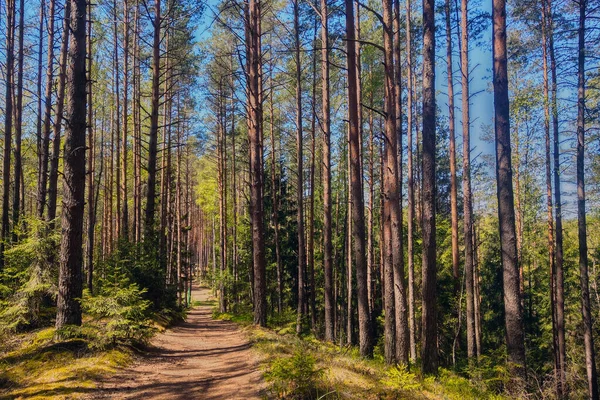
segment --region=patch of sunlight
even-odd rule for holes
[[[83,340],[70,340],[62,342],[54,342],[54,329],[49,328],[28,335],[20,347],[6,354],[0,358],[0,399],[19,399],[23,398],[32,399],[77,399],[85,396],[95,389],[95,381],[102,376],[115,372],[119,366],[123,366],[131,361],[132,356],[131,351],[119,348],[103,351],[91,351]]]

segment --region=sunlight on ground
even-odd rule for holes
[[[77,399],[94,390],[96,386],[94,382],[103,376],[114,373],[119,366],[126,365],[131,359],[131,352],[118,348],[100,352],[93,352],[89,350],[87,344],[81,340],[74,340],[58,343],[53,343],[54,329],[49,328],[40,331],[22,336],[20,345],[0,358],[0,399],[17,399],[21,398],[34,399]]]

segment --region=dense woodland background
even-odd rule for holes
[[[434,375],[442,368],[452,370],[509,397],[598,398],[596,359],[599,329],[600,185],[599,1],[591,0],[492,2],[468,1],[260,1],[114,0],[91,4],[83,0],[4,0],[0,20],[4,35],[2,74],[3,157],[0,274],[0,330],[4,336],[55,324],[58,338],[101,332],[111,344],[150,337],[149,312],[171,313],[189,306],[192,277],[199,276],[214,289],[221,313],[253,314],[255,325],[293,324],[297,335],[358,347],[361,355]],[[116,324],[99,323],[109,316]]]

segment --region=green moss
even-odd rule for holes
[[[72,339],[58,342],[54,342],[55,330],[49,328],[22,336],[20,345],[0,358],[0,399],[26,398],[30,399],[61,398],[81,398],[96,388],[95,382],[101,377],[115,372],[117,368],[128,364],[132,358],[131,350],[118,347],[103,351],[92,351],[86,341],[79,339]]]

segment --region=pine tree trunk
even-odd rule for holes
[[[402,192],[403,174],[403,160],[402,123],[403,119],[402,112],[402,76],[401,53],[400,20],[400,0],[394,0],[394,50],[395,66],[394,70],[395,76],[395,96],[396,138],[397,146],[396,151],[397,173],[396,177],[397,183],[397,197],[398,207],[396,220],[392,220],[394,240],[394,283],[396,338],[396,359],[400,364],[408,365],[409,355],[409,346],[406,299],[404,282],[405,278],[404,273],[403,215],[403,196]]]
[[[497,191],[498,197],[498,210],[501,246],[503,273],[505,318],[508,361],[513,364],[513,374],[515,378],[524,376],[525,360],[524,337],[520,287],[519,267],[517,257],[515,226],[514,197],[513,193],[512,178],[508,83],[506,33],[506,7],[505,0],[493,0],[493,71],[495,118]]]
[[[123,10],[124,14],[123,31],[123,81],[122,128],[122,149],[121,172],[121,181],[120,194],[122,198],[121,202],[122,206],[121,217],[121,237],[125,239],[129,240],[129,234],[128,191],[127,187],[128,171],[128,136],[129,132],[128,128],[129,116],[128,106],[129,98],[129,34],[130,26],[128,0],[123,0]]]
[[[589,289],[586,208],[585,185],[584,174],[585,144],[585,36],[586,9],[587,0],[579,0],[578,52],[578,84],[577,147],[576,159],[577,171],[577,204],[578,226],[579,260],[581,295],[581,308],[584,332],[584,345],[586,369],[588,384],[588,394],[590,399],[599,399],[595,354]]]
[[[150,124],[150,128],[148,142],[148,168],[147,195],[145,215],[145,240],[149,241],[149,249],[156,244],[155,233],[155,212],[156,190],[156,170],[157,148],[158,126],[160,91],[160,76],[161,72],[160,65],[160,56],[161,26],[162,22],[161,15],[161,0],[155,0],[153,26],[154,30],[153,34],[152,61],[152,86]]]
[[[42,103],[44,94],[42,90],[43,66],[43,42],[46,14],[45,16],[46,6],[46,0],[41,0],[40,5],[40,15],[38,35],[39,35],[38,48],[38,63],[37,70],[36,93],[38,97],[37,102],[36,140],[36,144],[38,161],[38,171],[37,169],[38,178],[37,185],[40,186],[42,163],[42,154],[43,150],[42,145],[42,135],[43,113]],[[38,204],[36,204],[36,209],[37,211]]]
[[[15,123],[14,176],[13,210],[12,208],[13,231],[18,229],[19,220],[21,212],[21,196],[25,194],[21,192],[22,176],[22,160],[21,151],[22,131],[23,109],[23,75],[24,53],[24,18],[25,8],[24,0],[19,0],[19,24],[17,72]],[[13,241],[17,240],[16,231],[13,235]]]
[[[295,55],[296,81],[296,129],[297,187],[297,221],[298,229],[297,233],[298,241],[298,276],[297,280],[298,288],[298,295],[297,316],[296,333],[300,334],[303,329],[305,294],[305,279],[304,275],[305,269],[306,249],[305,247],[303,189],[304,191],[303,176],[303,130],[302,103],[301,58],[300,58],[299,5],[298,0],[293,0],[294,20]]]
[[[15,0],[8,0],[6,6],[7,11],[6,20],[6,71],[5,100],[4,111],[5,115],[4,128],[4,143],[3,176],[2,211],[0,253],[0,272],[4,268],[4,258],[5,242],[9,241],[10,222],[9,217],[11,171],[11,157],[13,118],[14,72],[14,48]]]
[[[465,245],[465,276],[466,298],[467,353],[469,360],[476,356],[475,300],[474,291],[474,268],[473,245],[473,215],[471,181],[470,150],[471,152],[470,133],[470,96],[469,83],[470,79],[469,68],[469,39],[468,0],[461,0],[461,54],[460,59],[461,63],[462,103],[463,149],[463,230]]]
[[[59,161],[61,145],[61,134],[62,124],[64,116],[63,113],[65,101],[66,81],[68,62],[68,51],[70,40],[69,20],[65,18],[63,26],[59,65],[60,65],[56,104],[56,113],[53,125],[52,156],[50,160],[50,166],[48,192],[48,210],[47,219],[52,225],[56,217],[58,192],[58,177]],[[65,2],[65,14],[70,15],[71,0]]]
[[[399,201],[398,197],[397,156],[395,87],[393,41],[393,0],[383,0],[383,23],[384,67],[385,78],[384,89],[385,133],[384,146],[384,156],[382,162],[383,199],[382,244],[383,257],[384,301],[385,318],[384,325],[384,354],[386,363],[391,364],[396,362],[396,320],[394,289],[394,280],[395,260],[394,238],[398,236],[394,234],[394,222],[397,222]]]
[[[141,108],[140,103],[140,71],[139,26],[139,0],[138,0],[135,7],[134,26],[133,61],[133,106],[134,154],[134,211],[133,209],[134,216],[133,221],[134,241],[138,244],[141,240],[142,234],[142,228],[141,211],[142,207],[141,178],[141,123],[140,112]]]
[[[436,211],[436,180],[435,171],[436,137],[435,62],[435,35],[434,0],[424,0],[423,7],[423,19],[424,23],[423,42],[423,106],[422,110],[423,120],[422,142],[423,148],[422,164],[423,178],[422,244],[423,248],[422,257],[422,374],[436,374],[438,366],[437,333],[436,292],[437,275],[436,256],[436,227],[435,223]]]
[[[87,23],[88,29],[86,41],[87,63],[86,67],[87,75],[87,121],[88,143],[89,153],[87,163],[87,178],[88,182],[87,203],[88,208],[87,225],[86,260],[86,275],[87,287],[91,294],[93,294],[93,273],[94,267],[93,263],[94,249],[96,215],[95,192],[96,191],[94,182],[95,168],[95,148],[94,129],[95,121],[93,120],[92,101],[93,82],[92,79],[92,42],[91,38],[92,28],[92,23],[91,4],[87,5]]]
[[[262,199],[263,189],[262,162],[262,119],[263,115],[261,89],[261,65],[262,55],[260,43],[261,27],[261,5],[260,0],[250,0],[248,5],[247,18],[247,55],[248,107],[249,111],[248,120],[249,151],[250,165],[250,213],[252,230],[253,284],[254,323],[265,327],[267,314],[266,291],[265,254]]]
[[[312,95],[311,100],[312,104],[311,117],[311,143],[310,178],[309,213],[308,220],[307,255],[307,259],[309,287],[309,305],[311,320],[311,330],[316,333],[317,321],[316,306],[315,267],[314,263],[315,255],[314,243],[315,229],[315,214],[314,210],[316,155],[316,90],[317,84],[316,80],[317,74],[317,51],[313,52],[313,61],[312,70],[313,74],[312,81]],[[317,39],[317,21],[315,20],[313,43],[313,49],[316,48]]]
[[[352,199],[352,233],[354,248],[354,260],[356,268],[358,318],[359,346],[361,357],[371,357],[373,353],[372,325],[369,310],[367,293],[364,210],[361,167],[359,115],[357,89],[358,91],[358,79],[356,66],[357,60],[355,41],[354,12],[354,5],[352,0],[346,0],[347,53],[348,57],[348,96],[349,132],[350,166],[351,195]]]
[[[415,363],[417,357],[416,344],[415,300],[414,279],[414,244],[415,198],[413,160],[413,87],[412,41],[411,36],[412,23],[411,18],[411,4],[412,0],[406,0],[406,42],[407,64],[407,181],[407,209],[407,252],[408,274],[408,313],[410,360]]]
[[[119,61],[120,57],[118,31],[118,12],[117,1],[113,0],[113,79],[113,91],[115,111],[114,124],[115,133],[116,161],[115,167],[116,171],[115,175],[116,179],[116,211],[117,217],[115,221],[116,231],[115,239],[118,242],[123,235],[122,222],[123,209],[122,204],[122,169],[121,146],[121,116],[120,79],[120,72]]]
[[[548,35],[548,48],[550,59],[551,81],[551,105],[553,136],[553,159],[554,167],[553,172],[554,186],[555,228],[555,262],[556,322],[558,353],[559,358],[558,365],[558,370],[560,386],[559,389],[560,394],[568,394],[566,380],[566,348],[565,344],[564,291],[563,254],[562,206],[561,197],[560,168],[560,152],[559,145],[560,141],[557,98],[557,81],[556,64],[554,46],[554,32],[552,14],[552,5],[551,0],[546,0],[547,24],[549,28]]]
[[[330,126],[329,59],[328,18],[328,9],[327,0],[320,0],[321,31],[321,64],[322,86],[322,121],[321,125],[323,130],[323,205],[324,209],[323,218],[323,240],[324,274],[325,286],[324,290],[325,326],[325,340],[330,341],[334,341],[335,310],[335,299],[333,291],[332,231],[331,192],[331,149]]]
[[[60,329],[66,325],[81,325],[81,306],[79,300],[82,296],[82,272],[83,258],[82,245],[85,196],[85,164],[86,102],[86,8],[87,4],[86,0],[71,0],[72,6],[67,8],[69,19],[68,29],[72,34],[69,47],[68,67],[68,103],[66,109],[66,120],[64,162],[64,188],[61,243],[57,307],[56,328]]]

